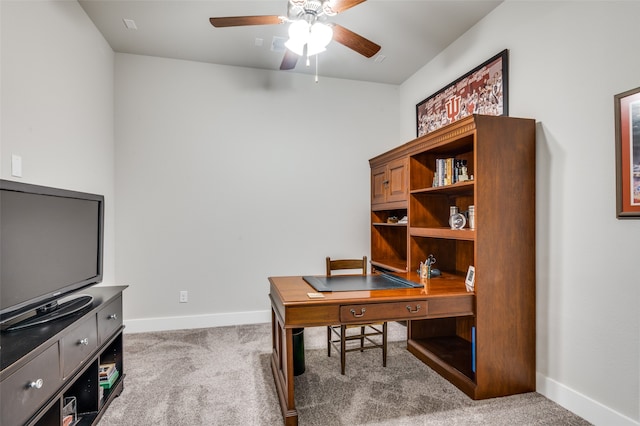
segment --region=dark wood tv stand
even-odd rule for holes
[[[124,385],[122,301],[122,293],[126,286],[95,287],[81,291],[94,297],[92,306],[78,313],[44,324],[17,331],[0,333],[0,424],[6,426],[31,425],[36,426],[63,425],[63,402],[65,398],[75,397],[79,421],[78,425],[96,425],[113,399],[121,393]],[[105,363],[115,363],[120,376],[110,389],[102,389],[99,383],[99,365]]]

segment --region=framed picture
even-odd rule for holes
[[[416,105],[417,138],[446,125],[473,114],[494,115],[508,115],[508,49],[501,52]]]
[[[617,215],[618,219],[633,218],[640,218],[640,87],[614,96],[616,169],[617,203]]]
[[[465,280],[465,284],[468,291],[473,291],[474,289],[475,274],[475,270],[474,266],[469,266],[466,276]]]

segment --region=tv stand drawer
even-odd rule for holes
[[[80,325],[66,335],[60,340],[63,363],[63,378],[68,378],[98,347],[96,322],[95,315],[91,315],[81,321]]]
[[[109,303],[97,313],[98,332],[98,336],[100,344],[104,343],[107,340],[114,334],[117,329],[121,327],[123,322],[122,317],[122,297],[121,295]]]
[[[61,385],[60,363],[58,347],[58,343],[56,342],[1,383],[0,392],[2,396],[1,413],[2,424],[11,425],[22,425],[39,409],[41,405],[49,399]]]

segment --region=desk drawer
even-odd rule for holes
[[[405,320],[426,318],[428,313],[428,300],[416,300],[409,302],[400,302],[352,305],[345,305],[340,307],[340,319],[341,323],[359,323],[377,321],[384,321]]]
[[[474,315],[474,299],[469,295],[464,296],[443,298],[430,300],[429,311],[429,318],[449,317],[458,316],[465,316]]]
[[[22,425],[57,391],[61,384],[60,366],[58,346],[57,342],[39,355],[6,379],[0,385],[0,392],[2,396],[0,424],[5,425]]]
[[[95,314],[82,320],[81,324],[61,339],[61,347],[63,363],[63,376],[65,379],[75,371],[77,367],[83,363],[97,348],[97,331]]]

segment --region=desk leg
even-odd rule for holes
[[[285,328],[283,321],[272,308],[272,349],[271,366],[277,392],[284,420],[285,426],[296,426],[298,423],[298,414],[295,408],[294,387],[293,348],[292,328]]]

